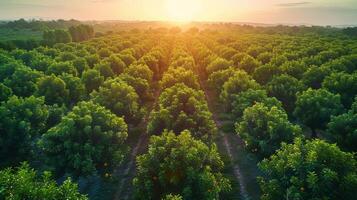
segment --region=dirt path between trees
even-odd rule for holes
[[[212,91],[207,88],[207,85],[205,81],[200,80],[200,84],[205,94],[207,103],[208,103],[209,109],[211,111],[213,119],[219,131],[219,137],[222,137],[223,139],[218,140],[217,143],[223,143],[221,144],[216,144],[219,145],[224,146],[225,151],[228,156],[232,166],[233,173],[235,178],[239,184],[239,188],[240,194],[242,199],[247,200],[251,199],[248,193],[246,188],[245,179],[242,175],[239,164],[238,165],[236,153],[234,149],[232,149],[232,143],[235,145],[240,145],[242,148],[244,145],[243,141],[238,136],[233,133],[229,134],[235,136],[234,138],[232,137],[223,132],[224,121],[220,120],[217,114],[218,109],[216,107],[213,99],[214,95]]]
[[[160,94],[158,90],[154,94],[154,100],[150,106],[146,115],[137,127],[143,132],[138,136],[138,139],[134,147],[131,152],[129,157],[129,161],[115,171],[117,171],[117,176],[120,180],[117,191],[114,197],[114,200],[128,200],[133,193],[133,188],[132,181],[135,176],[136,170],[136,157],[141,154],[145,152],[147,148],[149,139],[149,135],[147,132],[147,126],[149,117],[151,110],[155,108]]]

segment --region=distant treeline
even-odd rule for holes
[[[23,49],[30,50],[39,46],[44,45],[51,46],[57,43],[61,43],[78,42],[84,41],[94,37],[94,30],[92,26],[88,25],[81,24],[79,25],[72,26],[67,29],[60,29],[44,30],[43,35],[43,40],[18,40],[0,41],[0,48],[7,50],[12,50],[18,48]]]
[[[20,20],[10,21],[8,22],[0,25],[0,28],[4,28],[19,29],[30,29],[34,31],[41,31],[55,29],[67,29],[72,26],[77,26],[81,24],[81,22],[80,21],[71,19],[72,20],[63,20],[63,19],[47,21],[37,20],[32,20],[18,19]]]
[[[42,41],[31,39],[29,40],[14,40],[4,41],[0,41],[0,49],[9,50],[13,50],[17,48],[21,49],[30,50],[40,46],[42,43]]]
[[[44,44],[47,45],[52,45],[58,43],[68,43],[73,41],[74,42],[79,42],[87,40],[93,37],[94,37],[94,30],[92,26],[82,24],[77,26],[72,26],[67,30],[60,29],[50,30],[44,31],[43,38]]]
[[[357,36],[357,27],[349,27],[344,29],[343,28],[343,32],[348,35],[351,36]]]

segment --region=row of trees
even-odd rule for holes
[[[342,148],[348,151],[355,151],[350,142],[355,140],[353,126],[354,106],[353,101],[357,93],[353,91],[354,77],[354,72],[356,68],[356,57],[352,49],[356,49],[355,43],[349,44],[353,47],[349,50],[344,47],[344,41],[338,38],[327,38],[335,42],[321,44],[326,38],[304,37],[305,38],[268,35],[241,36],[225,33],[224,37],[211,34],[201,35],[193,46],[195,57],[202,67],[202,76],[206,76],[209,84],[218,94],[223,105],[232,115],[232,119],[236,121],[236,131],[245,142],[247,149],[265,159],[258,165],[266,177],[258,179],[263,193],[261,199],[278,199],[285,198],[308,199],[312,198],[345,199],[353,199],[353,191],[356,186],[356,163],[353,153],[344,152],[337,146],[318,139],[308,140],[304,139],[306,134],[299,125],[310,127],[312,138],[320,137],[332,142],[336,142]],[[346,113],[346,109],[351,110]]]
[[[133,182],[137,199],[219,199],[223,193],[230,190],[230,182],[222,175],[223,163],[214,143],[217,129],[214,123],[198,78],[206,79],[211,88],[216,92],[221,104],[232,116],[237,134],[244,140],[246,148],[263,160],[258,164],[265,176],[259,179],[262,191],[262,199],[280,199],[284,198],[307,199],[353,199],[353,192],[356,187],[355,137],[356,102],[355,97],[356,43],[346,38],[310,35],[302,36],[263,34],[250,27],[236,29],[228,28],[220,31],[201,31],[191,30],[183,34],[176,28],[165,33],[156,30],[124,32],[91,39],[80,43],[57,43],[50,47],[40,47],[30,50],[0,51],[0,153],[0,184],[0,199],[16,193],[20,199],[56,199],[61,196],[71,199],[87,199],[78,193],[77,186],[70,180],[63,181],[70,175],[75,182],[85,176],[109,177],[115,167],[123,162],[128,151],[127,139],[130,134],[131,127],[135,127],[147,112],[145,105],[153,99],[155,90],[160,89],[161,93],[154,110],[150,114],[147,130],[151,135],[148,152],[137,158],[137,174]],[[72,31],[92,33],[83,26]],[[45,171],[42,179],[37,172],[48,170],[53,174],[53,178]],[[79,40],[86,38],[85,34],[77,34]],[[26,160],[36,171],[26,164],[19,164]],[[242,29],[251,34],[236,33]],[[337,146],[327,142],[337,142]],[[57,185],[52,179],[62,183]]]
[[[56,179],[69,176],[76,180],[82,177],[98,176],[108,177],[116,166],[120,165],[126,156],[128,149],[126,142],[128,135],[128,126],[136,124],[141,118],[145,111],[143,105],[152,98],[154,75],[149,66],[158,68],[166,63],[165,50],[171,39],[157,34],[147,35],[137,35],[133,38],[123,35],[114,35],[107,38],[95,39],[82,43],[57,44],[52,47],[40,47],[30,51],[20,50],[15,50],[11,52],[1,52],[0,85],[1,94],[0,115],[1,148],[1,160],[0,164],[2,168],[18,166],[22,161],[27,161],[38,170],[50,170]],[[36,172],[25,165],[16,170],[9,168],[4,171],[0,179],[4,181],[2,192],[7,198],[10,193],[20,191],[18,198],[41,198],[56,199],[60,196],[64,196],[70,199],[87,199],[79,194],[75,185],[69,180],[57,186],[48,175],[43,179],[37,179]],[[23,172],[29,177],[24,180],[19,180],[19,184],[31,184],[25,188],[20,188],[13,180]],[[51,194],[44,190],[53,191]]]
[[[73,41],[74,42],[80,42],[88,40],[94,37],[94,30],[92,26],[81,24],[82,25],[68,27],[68,30],[64,29],[57,29],[45,30],[43,33],[43,41],[45,45],[47,45],[51,46],[57,43],[69,43]]]
[[[216,127],[211,118],[212,116],[208,109],[204,94],[199,88],[198,78],[194,73],[196,66],[192,57],[188,54],[183,42],[178,38],[171,56],[171,61],[167,71],[163,75],[160,84],[162,91],[159,98],[157,108],[151,112],[148,127],[148,133],[157,135],[150,138],[148,153],[142,155],[137,157],[137,173],[134,181],[134,185],[136,189],[136,198],[141,199],[219,199],[221,193],[229,191],[231,187],[229,181],[222,174],[223,167],[224,165],[213,142],[213,139],[216,132]]]
[[[30,29],[36,31],[42,31],[50,29],[66,29],[72,26],[76,26],[81,24],[81,22],[76,20],[64,20],[62,19],[49,21],[35,20],[26,20],[21,18],[21,19],[10,21],[1,25],[0,27],[2,27],[14,29]]]

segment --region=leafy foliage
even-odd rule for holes
[[[223,167],[223,163],[214,145],[210,147],[198,140],[193,139],[189,131],[183,131],[177,136],[172,132],[165,132],[160,136],[152,136],[150,140],[149,149],[148,153],[142,155],[137,158],[138,171],[134,181],[134,185],[136,189],[137,199],[160,199],[171,193],[180,194],[183,199],[218,199],[221,192],[229,190],[230,186],[229,182],[220,172]],[[176,199],[181,199],[177,197]]]
[[[104,82],[104,78],[97,70],[93,69],[89,69],[89,70],[84,71],[81,78],[83,83],[84,83],[86,89],[88,94],[89,93],[93,91],[93,90],[97,90],[103,83]]]
[[[267,85],[267,90],[270,96],[271,96],[275,97],[283,103],[284,108],[289,114],[292,113],[295,107],[296,95],[296,93],[304,91],[305,87],[304,85],[295,78],[291,76],[287,75],[282,75],[278,76],[275,76]]]
[[[258,103],[253,106],[245,109],[241,122],[236,124],[236,131],[242,138],[245,142],[246,146],[250,151],[255,152],[259,154],[264,157],[268,156],[275,152],[275,150],[279,149],[281,142],[292,142],[294,138],[300,135],[301,131],[300,127],[292,124],[288,120],[288,118],[286,113],[280,109],[274,106],[270,108],[261,103]]]
[[[349,151],[353,151],[356,152],[357,150],[356,144],[357,140],[357,131],[356,133],[357,127],[357,99],[355,99],[351,109],[346,113],[336,116],[332,116],[331,121],[328,123],[327,128],[328,126],[327,133],[328,137],[334,142],[338,142],[337,143],[340,147]]]
[[[237,71],[234,76],[230,77],[224,84],[220,95],[220,99],[224,102],[228,110],[230,108],[234,99],[234,95],[236,95],[249,89],[259,89],[259,84],[254,81],[248,74],[243,71]]]
[[[6,102],[2,102],[0,106],[0,155],[0,166],[8,166],[15,165],[31,156],[32,152],[31,146],[34,139],[44,131],[49,112],[44,104],[44,98],[37,98],[33,96],[26,98],[20,98],[16,96],[11,96]]]
[[[186,70],[186,69],[182,67],[178,67],[176,68],[169,68],[167,72],[165,73],[160,82],[160,85],[162,89],[165,89],[173,86],[177,83],[182,83],[189,87],[193,88],[194,89],[199,89],[200,87],[198,81],[197,75],[196,75],[190,70]]]
[[[57,172],[67,172],[77,176],[93,174],[100,169],[106,170],[121,163],[124,156],[124,142],[128,136],[127,131],[127,126],[123,119],[114,115],[103,107],[91,102],[80,102],[66,116],[61,119],[61,122],[49,130],[43,135],[39,144],[43,150],[47,158],[49,165],[55,168]]]
[[[333,73],[326,77],[323,82],[322,84],[323,88],[324,88],[331,92],[336,94],[340,94],[341,98],[341,102],[345,105],[346,108],[349,108],[351,105],[355,96],[357,95],[357,74],[350,74],[343,72],[339,72],[341,73]]]
[[[31,68],[25,67],[19,67],[15,69],[15,70],[12,74],[12,75],[5,79],[3,82],[7,87],[11,88],[14,94],[18,96],[27,97],[31,96],[31,95],[37,91],[37,80],[44,76],[43,74],[38,71],[30,69]]]
[[[331,116],[339,114],[343,112],[343,107],[340,101],[340,95],[335,95],[331,93],[324,89],[314,90],[310,88],[310,89],[298,94],[294,114],[297,118],[301,122],[312,129],[312,137],[316,137],[316,129],[324,128],[330,120]]]
[[[91,97],[93,101],[105,107],[110,110],[114,113],[119,116],[123,116],[127,122],[133,122],[139,119],[142,114],[142,110],[140,109],[138,100],[139,100],[134,88],[123,81],[117,78],[113,79],[109,79],[105,81],[98,91],[91,92]]]
[[[49,105],[56,104],[64,104],[68,102],[69,94],[69,90],[65,87],[67,87],[66,83],[60,78],[52,74],[51,76],[45,76],[39,79],[38,83],[38,88],[37,95],[40,96],[44,96],[46,104],[51,104]]]
[[[20,199],[43,199],[54,200],[58,199],[77,200],[84,200],[88,199],[86,196],[79,193],[77,184],[73,183],[70,178],[66,179],[60,186],[52,178],[50,172],[44,172],[40,177],[35,170],[31,169],[28,164],[24,163],[19,167],[15,170],[11,168],[3,169],[5,170],[0,171],[0,190],[1,188],[0,197],[2,199],[7,199],[11,200]]]
[[[209,111],[203,92],[195,90],[181,83],[173,86],[173,87],[165,89],[160,96],[159,101],[159,108],[151,113],[147,131],[152,134],[160,134],[165,129],[172,130],[177,134],[186,129],[191,131],[194,137],[208,141],[212,140],[216,132],[216,127],[211,117],[212,115]]]
[[[264,105],[265,106],[270,108],[271,107],[275,106],[280,109],[282,110],[282,104],[280,101],[273,97],[269,97],[267,96],[267,92],[265,90],[261,90],[247,89],[249,90],[240,93],[234,97],[234,100],[232,104],[232,113],[235,117],[240,118],[243,116],[243,113],[245,109],[254,105],[258,103],[263,103]]]
[[[342,151],[335,145],[327,143],[322,140],[305,141],[297,138],[293,144],[283,144],[280,150],[279,150],[268,159],[262,161],[259,166],[266,176],[259,178],[260,185],[262,190],[262,194],[261,198],[264,200],[283,199],[287,198],[292,199],[343,199],[350,200],[355,199],[355,189],[357,186],[357,164],[352,153],[347,153]]]

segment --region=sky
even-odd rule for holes
[[[357,0],[62,0],[58,1],[54,0],[0,0],[0,19],[6,20],[24,18],[28,19],[35,18],[40,18],[45,20],[52,19],[104,20],[124,20],[161,21],[203,21],[226,22],[245,22],[274,24],[278,23],[285,24],[302,24],[325,25],[357,25]]]

